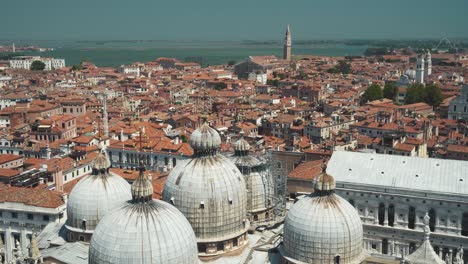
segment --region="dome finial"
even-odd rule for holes
[[[111,166],[110,162],[107,158],[107,157],[106,153],[104,149],[99,148],[99,152],[95,159],[94,159],[92,167],[92,175],[98,175],[105,176],[108,174],[110,166]]]

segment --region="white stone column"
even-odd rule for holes
[[[379,216],[378,211],[379,207],[375,208],[374,209],[374,224],[377,225],[379,224]]]
[[[453,249],[451,248],[449,248],[449,263],[454,263],[452,261]]]

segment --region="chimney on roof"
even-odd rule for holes
[[[174,145],[178,145],[180,142],[179,136],[176,136],[174,139]]]

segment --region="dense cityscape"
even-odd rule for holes
[[[362,56],[326,56],[297,54],[294,49],[293,26],[284,28],[282,56],[253,54],[241,61],[230,61],[220,65],[205,65],[197,56],[187,60],[165,57],[113,67],[99,67],[87,59],[69,66],[64,58],[47,57],[27,52],[55,51],[50,47],[8,45],[0,47],[0,148],[0,263],[241,263],[420,264],[462,264],[468,261],[468,86],[468,53],[445,37],[434,47],[369,47]]]

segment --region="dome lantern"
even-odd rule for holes
[[[145,169],[145,168],[142,162],[140,160],[139,174],[138,178],[135,180],[131,187],[132,198],[132,202],[135,203],[144,203],[152,200],[153,188],[152,183],[150,179],[144,175]]]
[[[322,167],[322,172],[314,182],[314,193],[319,196],[328,196],[334,193],[335,191],[336,186],[336,182],[334,178],[330,175],[326,173],[327,166],[325,160],[323,160]]]
[[[197,129],[193,132],[190,138],[189,142],[194,151],[194,155],[197,157],[213,156],[217,154],[219,150],[221,143],[221,138],[216,130],[210,127],[205,120],[204,123]]]
[[[250,149],[250,145],[244,138],[244,132],[242,129],[240,132],[240,138],[234,145],[235,155],[238,156],[247,156]]]

